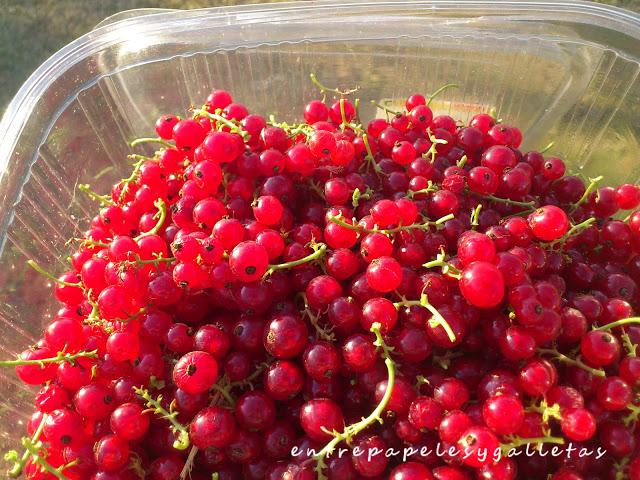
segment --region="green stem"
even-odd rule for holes
[[[57,357],[29,360],[24,360],[20,359],[0,361],[0,366],[18,366],[37,365],[43,368],[45,364],[68,362],[72,363],[79,358],[97,358],[97,350],[92,351],[83,351],[72,354],[68,353],[60,352],[55,356]]]
[[[139,266],[148,265],[153,265],[157,267],[162,263],[171,263],[177,259],[174,257],[162,257],[160,256],[156,258],[147,260],[143,260],[137,255],[137,259],[128,263]]]
[[[158,207],[158,212],[155,216],[159,216],[158,221],[150,231],[144,232],[137,236],[134,240],[138,240],[144,237],[158,234],[165,222],[167,214],[167,206],[163,199],[159,198],[154,202],[154,206]]]
[[[425,195],[435,192],[439,190],[439,187],[435,184],[428,180],[428,184],[427,188],[424,188],[419,190],[413,191],[414,190],[409,190],[406,192],[406,196],[411,199],[418,195],[424,194]]]
[[[428,269],[432,268],[436,268],[440,267],[442,270],[442,274],[446,275],[450,277],[455,278],[459,280],[461,277],[461,271],[451,264],[445,260],[445,254],[443,253],[438,254],[436,259],[423,264],[423,267]]]
[[[623,345],[627,351],[628,356],[632,357],[636,357],[637,355],[637,351],[638,345],[632,342],[630,337],[628,333],[624,332],[621,336],[621,340],[622,338]]]
[[[170,422],[172,431],[178,435],[178,437],[173,444],[173,448],[180,450],[186,450],[190,444],[188,429],[176,420],[178,412],[173,410],[173,403],[170,408],[171,412],[167,411],[161,404],[162,398],[162,394],[155,398],[152,397],[148,390],[136,387],[133,388],[134,392],[146,402],[146,406],[150,408],[156,414]]]
[[[511,200],[511,199],[497,197],[493,195],[480,195],[480,197],[487,199],[494,202],[502,203],[522,207],[535,208],[535,201],[527,201],[529,202]]]
[[[22,473],[26,464],[31,457],[31,453],[27,450],[25,451],[20,459],[14,461],[14,465],[12,467],[6,474],[11,478],[18,478]],[[31,444],[37,444],[42,433],[47,419],[49,414],[44,414],[38,427],[30,440]],[[13,453],[18,454],[15,452],[12,452],[4,457],[7,461]]]
[[[543,154],[550,150],[555,144],[556,143],[552,141],[542,149],[538,152],[541,154]]]
[[[482,208],[482,204],[478,204],[473,210],[471,216],[470,221],[471,227],[475,227],[479,226],[479,215]]]
[[[344,95],[348,95],[357,91],[358,87],[351,89],[342,91],[337,88],[330,88],[326,86],[319,81],[317,77],[314,73],[310,73],[310,77],[311,81],[320,91],[320,93],[330,92],[335,93],[342,96]]]
[[[46,271],[39,266],[36,262],[32,260],[28,260],[26,263],[32,268],[42,275],[48,278],[58,284],[63,286],[70,287],[82,287],[80,282],[75,283],[63,281],[59,279],[52,274]]]
[[[130,147],[135,147],[142,144],[149,143],[157,143],[167,148],[173,148],[173,145],[167,141],[158,137],[145,137],[141,138],[138,138],[129,143]]]
[[[454,83],[450,83],[442,86],[430,95],[426,103],[427,106],[430,106],[431,102],[441,93],[446,90],[452,88],[458,88],[459,86],[458,84]]]
[[[590,373],[595,376],[601,377],[605,377],[606,375],[604,371],[600,369],[596,369],[589,366],[580,360],[569,357],[561,353],[554,349],[541,349],[537,349],[540,354],[544,354],[551,355],[560,362],[578,367]]]
[[[325,254],[327,249],[327,245],[323,243],[312,245],[314,251],[310,254],[300,259],[284,263],[278,264],[273,264],[269,266],[265,275],[269,275],[278,270],[289,269],[311,262],[321,257]]]
[[[146,160],[142,159],[136,162],[133,166],[132,172],[128,178],[122,180],[123,186],[119,196],[119,200],[123,200],[129,189],[129,184],[137,180],[138,175],[140,170],[142,166]]]
[[[93,246],[101,248],[108,248],[109,246],[107,243],[94,240],[90,238],[83,239],[81,238],[77,238],[76,240],[84,244],[89,246]]]
[[[437,153],[437,146],[442,143],[443,145],[448,143],[448,141],[443,139],[439,139],[432,134],[433,133],[428,132],[428,136],[431,143],[429,150],[424,154],[423,153],[423,158],[429,157],[432,164],[434,164]]]
[[[367,167],[372,167],[378,176],[382,171],[380,166],[376,162],[372,151],[369,142],[367,134],[363,134],[362,137],[366,152],[367,152],[365,159],[367,163]]]
[[[506,453],[513,449],[529,444],[548,444],[565,445],[565,440],[560,437],[545,436],[547,437],[527,438],[515,438],[509,443],[501,445],[502,451]]]
[[[596,218],[592,217],[576,225],[571,226],[571,228],[559,239],[551,242],[550,246],[553,247],[558,244],[563,244],[570,238],[577,233],[587,228],[596,222]]]
[[[375,106],[383,110],[385,113],[390,114],[397,116],[398,115],[402,115],[403,113],[399,111],[393,110],[386,106],[371,99],[371,103]]]
[[[62,472],[66,469],[77,464],[77,460],[68,464],[55,468],[49,464],[40,452],[42,446],[42,442],[33,443],[27,438],[23,438],[22,441],[23,445],[32,458],[34,463],[41,467],[41,469],[51,474],[60,480],[70,480]]]
[[[636,425],[638,420],[640,416],[640,408],[632,403],[628,403],[625,408],[631,412],[623,418],[623,422],[625,426],[629,427],[633,425]]]
[[[242,129],[241,123],[236,123],[233,121],[224,117],[218,113],[211,113],[203,109],[199,109],[194,111],[194,116],[204,116],[216,121],[217,124],[221,124],[228,127],[231,131],[241,136],[245,140],[249,137],[249,133]],[[218,112],[219,110],[215,111]]]
[[[225,388],[215,383],[212,387],[213,390],[217,392],[222,396],[223,396],[229,405],[229,406],[234,407],[236,403],[235,400]]]
[[[257,367],[253,373],[245,379],[237,381],[230,383],[230,388],[243,388],[248,386],[253,390],[252,382],[260,377],[265,370],[269,367],[269,363],[265,362],[261,362]]]
[[[447,321],[434,306],[429,303],[427,296],[423,293],[421,296],[420,300],[407,300],[403,299],[401,302],[395,302],[394,306],[398,309],[402,307],[420,306],[427,309],[433,315],[429,321],[430,326],[434,328],[441,326],[445,331],[449,339],[452,343],[455,343],[457,338],[451,327]]]
[[[590,182],[585,191],[579,200],[574,204],[570,210],[570,214],[576,211],[578,207],[586,201],[599,182],[605,177],[599,176],[594,178],[590,179]]]
[[[395,364],[391,357],[391,353],[392,349],[386,345],[380,331],[381,327],[380,323],[376,322],[371,326],[371,331],[377,337],[373,344],[379,348],[387,370],[387,386],[383,397],[375,408],[367,417],[356,423],[345,427],[344,432],[333,432],[333,439],[322,448],[314,457],[317,463],[316,470],[319,479],[327,479],[323,472],[326,467],[325,458],[332,453],[336,446],[343,441],[349,442],[356,435],[377,421],[383,423],[381,416],[390,400],[395,382]]]
[[[463,168],[466,164],[468,160],[468,159],[467,155],[463,155],[456,163],[456,166],[460,167],[458,168]]]
[[[367,200],[371,198],[372,191],[368,186],[366,190],[363,194],[358,187],[355,189],[352,195],[352,205],[355,209],[359,206],[359,202],[362,198],[363,199]]]
[[[78,184],[77,189],[86,194],[90,199],[101,203],[105,205],[114,205],[112,198],[108,195],[101,195],[95,192],[91,189],[89,184]]]
[[[446,320],[432,304],[428,303],[425,306],[433,315],[429,322],[430,326],[434,327],[441,326],[445,331],[451,343],[456,343],[457,338],[454,332]]]
[[[317,337],[323,340],[330,342],[335,342],[336,338],[332,331],[332,328],[328,329],[323,328],[319,323],[318,315],[312,312],[311,308],[310,308],[306,294],[303,291],[300,295],[303,301],[304,307],[303,314],[306,316],[316,332]]]
[[[350,224],[339,217],[335,216],[329,217],[329,221],[354,231],[368,233],[380,233],[388,235],[396,233],[400,231],[417,229],[426,230],[433,226],[438,226],[454,218],[454,214],[449,214],[435,221],[428,221],[424,223],[417,223],[405,226],[400,226],[390,229],[370,229],[357,225]]]
[[[618,320],[602,326],[594,328],[594,330],[611,330],[617,327],[632,324],[640,324],[640,317],[629,317],[629,318]]]

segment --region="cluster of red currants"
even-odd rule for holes
[[[521,132],[482,112],[465,125],[446,115],[433,116],[429,98],[412,94],[401,112],[380,104],[380,117],[361,125],[356,104],[343,92],[325,87],[314,79],[324,95],[335,92],[337,101],[313,100],[304,107],[304,123],[289,125],[252,114],[226,91],[215,90],[190,119],[165,114],[156,123],[157,138],[137,139],[131,146],[160,144],[153,156],[132,155],[134,171],[104,196],[80,187],[103,205],[73,254],[69,271],[55,278],[32,262],[32,266],[55,281],[55,296],[62,304],[39,343],[3,365],[13,365],[23,383],[39,386],[23,452],[9,452],[10,476],[32,479],[153,480],[255,479],[530,480],[640,479],[638,415],[640,319],[634,317],[640,277],[640,210],[619,221],[614,214],[640,206],[640,188],[627,184],[612,189],[566,174],[564,161],[535,151],[521,152]]]

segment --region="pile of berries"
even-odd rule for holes
[[[216,89],[188,119],[166,114],[156,121],[157,138],[137,139],[131,147],[161,146],[151,157],[133,153],[134,171],[103,196],[82,185],[78,187],[102,205],[70,258],[70,269],[58,277],[29,262],[55,283],[55,295],[61,306],[39,342],[8,362],[22,382],[39,387],[21,451],[8,452],[9,477],[30,479],[151,480],[310,480],[314,479],[471,480],[603,480],[640,479],[640,379],[638,293],[640,278],[640,210],[624,216],[640,205],[640,189],[631,183],[612,188],[566,173],[563,160],[534,151],[521,152],[521,131],[481,112],[465,125],[446,115],[434,116],[429,106],[433,97],[411,94],[401,112],[379,104],[380,116],[363,126],[351,93],[325,87],[312,77],[324,97],[306,104],[303,123],[290,125],[254,114],[224,91]]]

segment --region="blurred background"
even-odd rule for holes
[[[6,106],[22,84],[35,69],[47,58],[66,44],[87,32],[107,17],[121,11],[136,8],[181,8],[186,9],[252,3],[259,3],[255,0],[0,0],[0,112],[3,112]],[[640,12],[640,0],[599,0],[600,2]]]

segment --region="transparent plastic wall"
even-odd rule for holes
[[[327,84],[360,87],[358,94],[362,99],[400,98],[416,91],[430,92],[451,81],[461,86],[445,92],[435,106],[439,113],[451,112],[465,120],[474,112],[495,108],[503,121],[519,125],[525,133],[524,148],[539,148],[554,140],[553,153],[565,158],[574,172],[605,175],[608,182],[635,181],[640,175],[640,18],[636,15],[594,4],[570,2],[434,2],[294,3],[154,14],[109,24],[73,42],[46,62],[26,83],[2,119],[0,147],[0,323],[3,329],[0,356],[9,357],[35,341],[56,308],[48,281],[24,265],[29,257],[56,274],[64,271],[71,248],[66,241],[83,231],[98,207],[77,190],[78,183],[89,183],[101,193],[130,169],[128,140],[153,134],[154,118],[163,113],[187,114],[187,107],[200,104],[213,87],[229,89],[237,100],[259,113],[292,121],[316,92],[308,79],[313,71]],[[19,385],[12,371],[0,371],[0,451],[16,442],[31,406],[30,392]],[[365,119],[375,114],[373,106],[363,101],[361,113]]]

